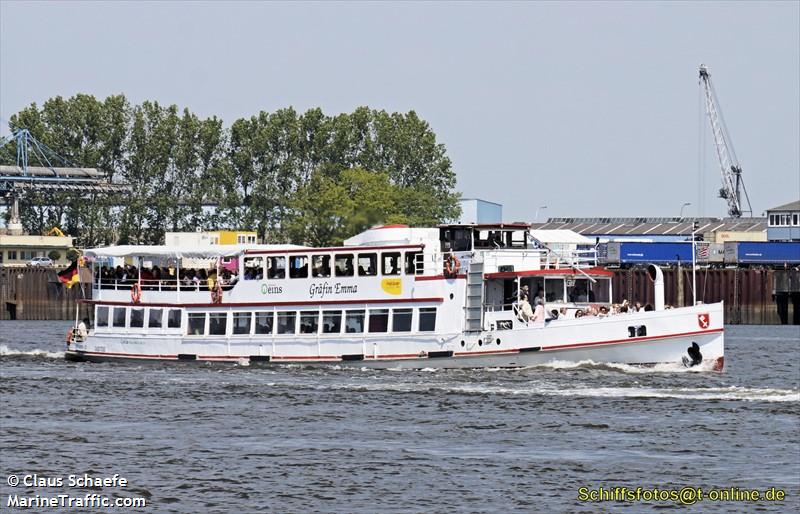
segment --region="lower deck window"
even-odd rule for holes
[[[341,311],[323,311],[323,315],[322,328],[323,333],[341,333],[341,321],[342,315]]]
[[[351,311],[346,311],[345,324],[345,333],[364,333],[364,328],[365,310],[353,310]]]
[[[387,332],[388,328],[389,309],[374,309],[370,310],[369,321],[369,332],[378,333]]]
[[[233,314],[233,333],[238,335],[245,334],[250,334],[251,327],[252,313],[248,312],[237,312]]]
[[[209,335],[226,335],[227,317],[227,313],[209,313]]]
[[[162,324],[163,310],[161,309],[150,309],[149,311],[148,324],[149,328],[161,328]]]
[[[436,323],[436,308],[434,307],[432,308],[420,308],[419,313],[419,331],[435,331]]]
[[[277,334],[294,334],[296,330],[296,312],[277,312]]]
[[[203,335],[205,330],[205,320],[206,316],[205,313],[189,313],[188,318],[187,335]]]
[[[181,309],[170,309],[168,312],[168,328],[181,328]]]
[[[273,326],[274,312],[256,312],[255,334],[272,334],[273,330]]]
[[[314,334],[318,332],[318,312],[314,311],[302,311],[300,319],[300,333],[305,334]]]
[[[125,327],[126,309],[122,307],[118,307],[113,309],[113,327],[121,328]]]
[[[104,327],[108,326],[109,322],[109,307],[104,307],[98,306],[96,310],[95,324],[99,327]]]
[[[133,308],[131,309],[129,326],[132,328],[142,328],[144,325],[144,308]]]
[[[392,331],[397,332],[410,332],[412,324],[412,309],[394,309],[392,321]]]

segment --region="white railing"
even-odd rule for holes
[[[597,266],[597,250],[593,248],[585,250],[571,250],[567,252],[560,252],[553,250],[548,251],[546,255],[545,266],[549,269],[574,268],[591,268]]]

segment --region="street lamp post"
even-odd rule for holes
[[[540,210],[548,209],[547,208],[547,206],[545,205],[537,208],[535,215],[535,222],[538,222],[538,218]]]
[[[687,202],[683,204],[680,210],[680,219],[683,219],[683,216],[684,208],[692,205],[690,202]]]

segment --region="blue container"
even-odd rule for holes
[[[676,265],[679,261],[683,264],[692,262],[692,246],[691,242],[678,242],[674,243],[658,242],[647,243],[631,242],[622,242],[620,243],[609,243],[608,254],[610,263],[613,255],[615,263],[624,264],[644,264],[649,263],[671,265]],[[618,250],[618,254],[612,250],[612,245],[619,245]]]
[[[791,265],[800,264],[800,242],[738,242],[736,245],[736,259],[739,264],[776,264],[781,265],[785,263]]]

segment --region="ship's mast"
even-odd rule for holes
[[[719,108],[719,103],[707,67],[701,64],[699,70],[700,84],[703,89],[706,102],[706,112],[710,121],[716,149],[721,170],[723,187],[719,191],[719,197],[725,199],[728,205],[728,214],[732,217],[739,218],[744,213],[749,213],[752,217],[752,210],[747,192],[741,176],[742,171],[731,142],[730,136]],[[746,202],[746,210],[743,202]]]

